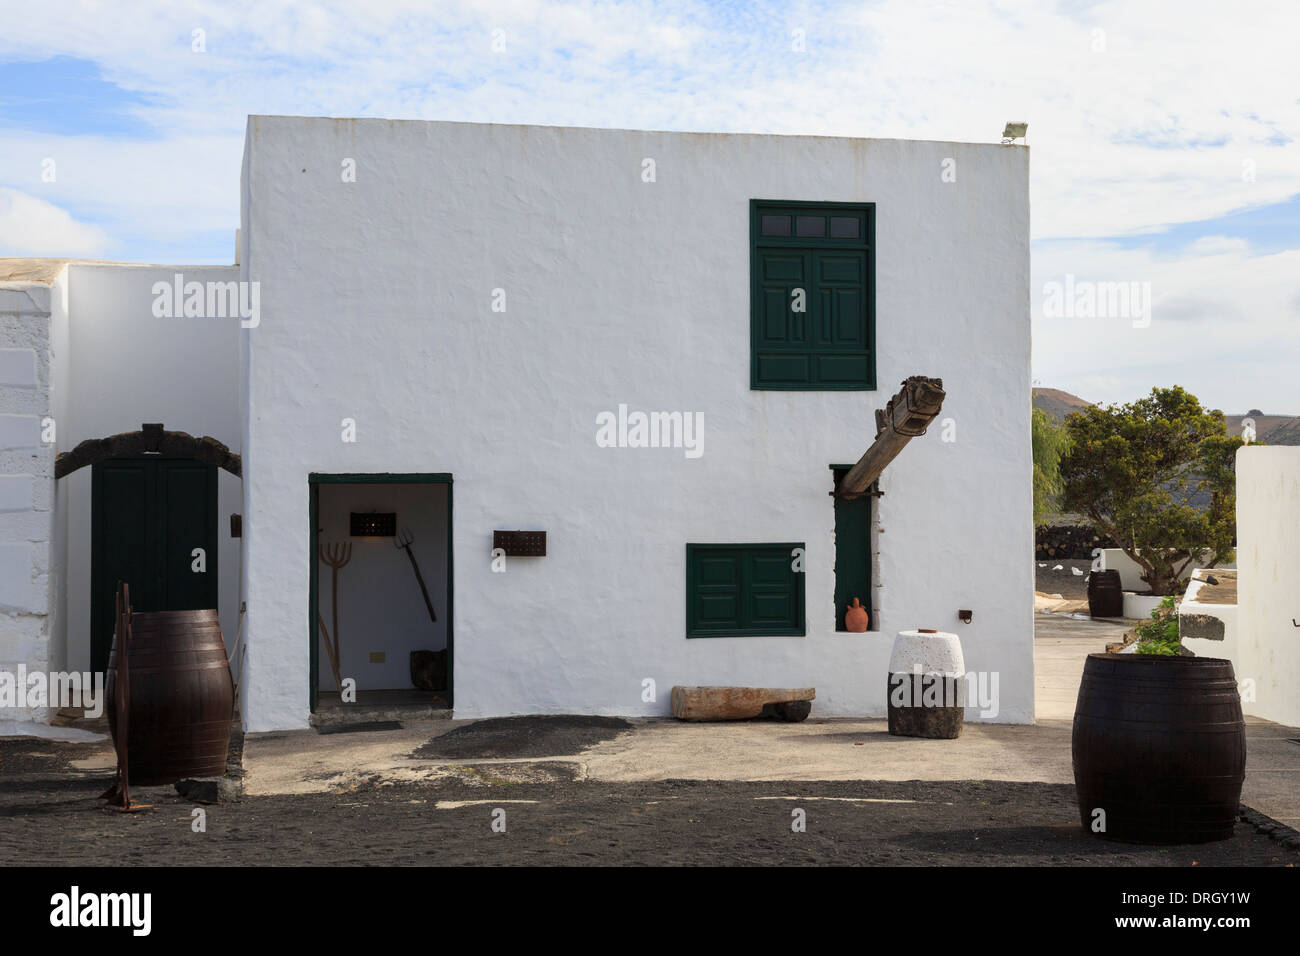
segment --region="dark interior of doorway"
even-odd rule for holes
[[[452,478],[443,473],[314,473],[309,476],[311,533],[309,626],[311,643],[310,706],[318,724],[356,718],[364,711],[400,714],[454,707],[454,643],[452,595]],[[439,671],[445,670],[445,689],[431,691],[415,687],[410,674],[409,652],[436,644],[433,632],[446,643]],[[340,677],[356,680],[356,702],[344,703],[334,677],[334,661],[325,641],[335,632],[332,563],[345,562],[339,570],[340,613],[338,662]],[[437,508],[442,531],[420,525],[417,512]],[[392,619],[383,634],[367,635],[372,620],[399,614],[395,635]],[[414,534],[416,542],[410,549],[401,548],[404,534]],[[396,512],[395,524],[386,518]],[[412,500],[423,502],[414,510]],[[432,605],[434,619],[426,611]]]

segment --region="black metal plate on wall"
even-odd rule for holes
[[[546,531],[506,531],[494,530],[493,548],[502,550],[508,556],[546,556]]]
[[[350,536],[368,536],[393,537],[396,533],[396,513],[350,513]]]

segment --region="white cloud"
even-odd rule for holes
[[[162,105],[140,108],[170,139],[238,135],[248,112],[434,118],[477,121],[995,141],[1009,118],[1030,122],[1035,237],[1092,237],[1139,233],[1300,194],[1300,101],[1294,96],[1293,39],[1300,31],[1300,5],[1240,0],[1228,16],[1214,0],[1169,5],[1119,0],[1088,5],[892,0],[729,9],[704,3],[627,3],[458,0],[290,3],[285,0],[241,4],[139,0],[128,32],[96,1],[64,3],[60,17],[11,18],[8,46],[31,56],[66,54],[94,59],[120,86],[160,98]],[[207,53],[191,53],[191,29],[205,29]],[[505,51],[491,51],[494,29],[505,31]],[[794,50],[794,30],[804,31],[804,51]],[[237,169],[240,153],[231,145],[229,163]]]
[[[1043,385],[1065,389],[1093,401],[1129,401],[1149,392],[1154,385],[1181,384],[1208,404],[1233,413],[1254,406],[1296,415],[1300,410],[1292,365],[1300,350],[1300,304],[1295,293],[1296,276],[1300,274],[1300,249],[1252,258],[1241,249],[1212,249],[1201,255],[1188,254],[1174,259],[1153,256],[1146,250],[1122,250],[1103,243],[1050,244],[1038,251],[1033,262],[1034,375]],[[1061,282],[1067,273],[1078,280],[1150,283],[1153,301],[1150,325],[1142,329],[1126,318],[1044,318],[1043,289],[1047,282]]]
[[[102,255],[109,246],[109,239],[100,228],[75,220],[68,212],[49,202],[16,190],[0,187],[0,255],[18,257],[50,257],[91,258]]]
[[[172,239],[200,230],[233,230],[238,220],[238,178],[246,114],[268,113],[910,138],[996,142],[1006,120],[1029,122],[1033,236],[1039,240],[1085,240],[1158,233],[1177,223],[1206,220],[1300,195],[1300,97],[1296,97],[1294,38],[1300,34],[1300,4],[1239,0],[1227,11],[1217,0],[1027,3],[1010,0],[883,0],[872,2],[713,5],[703,0],[438,0],[315,0],[310,5],[292,0],[135,0],[127,30],[118,14],[95,0],[53,3],[42,17],[7,17],[5,47],[30,60],[65,54],[95,61],[109,80],[150,103],[134,109],[159,132],[152,142],[0,132],[0,182],[38,193],[121,236]],[[1240,238],[1200,239],[1175,258],[1093,241],[1041,241],[1034,246],[1035,316],[1040,315],[1042,283],[1070,273],[1084,279],[1150,281],[1155,301],[1151,328],[1135,329],[1125,320],[1035,320],[1035,377],[1095,400],[1131,400],[1157,384],[1180,382],[1212,404],[1300,411],[1287,363],[1300,347],[1297,252],[1255,257]],[[58,190],[30,184],[48,155],[60,157]],[[194,28],[206,30],[207,53],[190,52]],[[505,51],[491,50],[495,29],[504,31]]]
[[[232,236],[239,223],[239,180],[244,136],[240,132],[221,135],[185,134],[147,142],[98,136],[56,135],[0,130],[0,181],[43,197],[60,206],[76,210],[80,218],[95,222],[121,242],[127,237],[165,243],[213,230],[228,230]],[[48,159],[55,162],[55,181],[41,182],[42,163]]]
[[[1234,255],[1249,254],[1250,244],[1247,239],[1239,237],[1215,236],[1203,236],[1194,241],[1187,250],[1189,255],[1194,256]]]

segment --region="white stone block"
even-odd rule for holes
[[[36,353],[33,349],[9,348],[0,350],[0,385],[32,388],[37,386]]]
[[[0,476],[0,512],[15,512],[31,510],[34,506],[33,489],[33,477],[29,475],[17,475],[15,476]]]
[[[24,449],[40,447],[40,419],[33,415],[0,415],[0,449]]]
[[[956,634],[936,631],[927,632],[917,629],[897,632],[889,663],[889,673],[909,673],[961,675],[965,673],[964,658],[959,638]]]
[[[32,545],[27,544],[0,544],[0,606],[26,611],[33,610],[33,578],[34,556]]]

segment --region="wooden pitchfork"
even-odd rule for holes
[[[423,596],[431,621],[436,624],[437,620],[435,612],[424,581],[411,547],[415,539],[408,528],[403,528],[399,534],[395,536],[394,547],[405,551],[411,563]]]
[[[351,541],[342,543],[322,544],[320,548],[320,560],[332,569],[332,606],[333,644],[331,648],[329,633],[325,629],[323,619],[317,611],[320,626],[336,681],[341,691],[340,651],[340,641],[338,607],[338,571],[350,562],[352,551]]]

